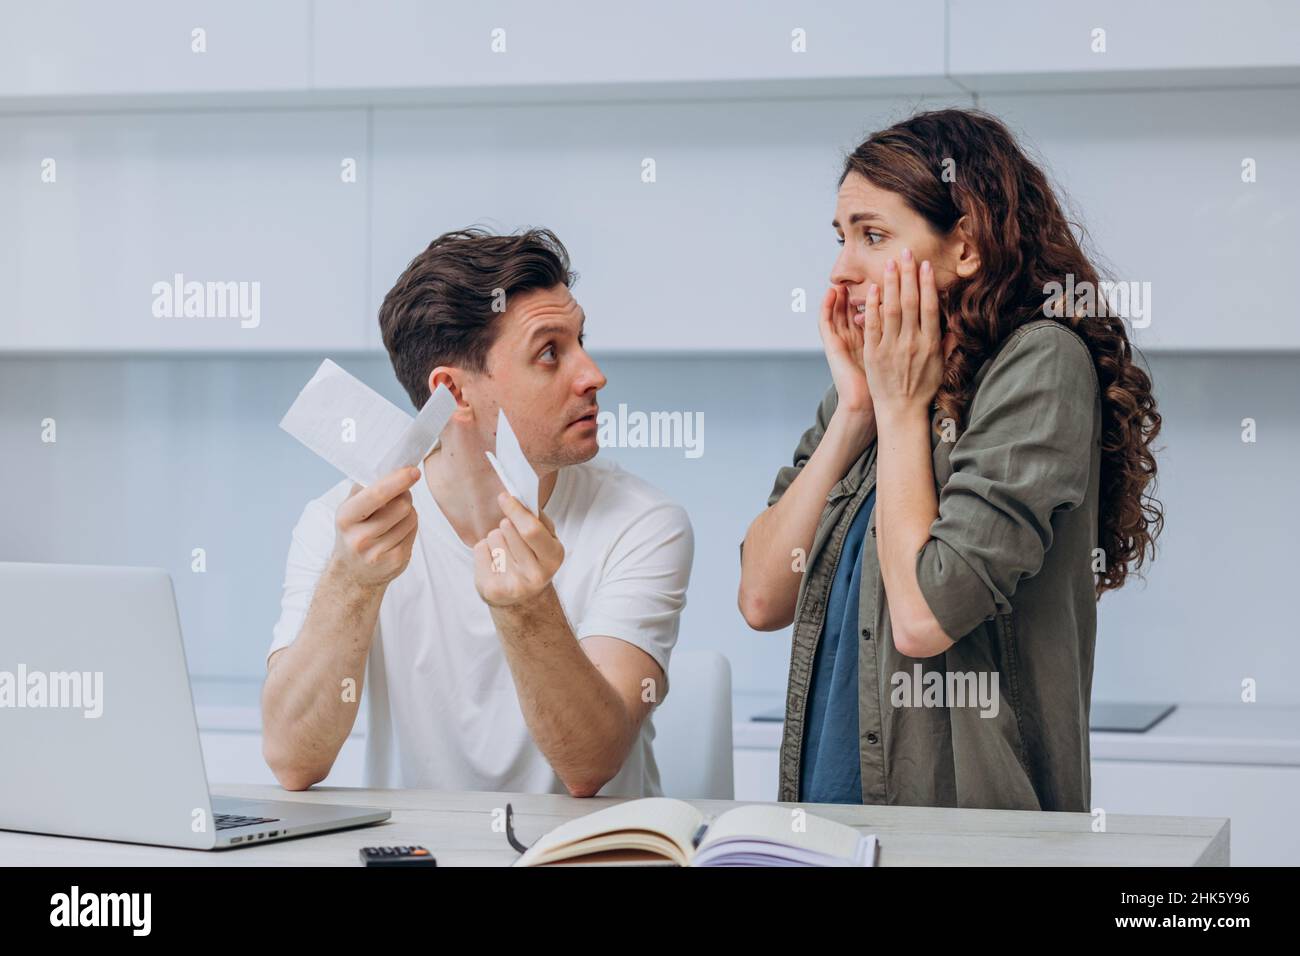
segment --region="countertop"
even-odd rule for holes
[[[1300,766],[1300,708],[1246,704],[1179,703],[1173,712],[1145,733],[1091,732],[1091,758],[1097,760],[1155,761]],[[259,684],[254,681],[193,679],[195,703],[200,729],[209,732],[260,732]],[[735,699],[734,746],[739,749],[760,750],[780,748],[782,723],[751,721],[752,715],[783,706],[782,697],[738,694]],[[364,736],[366,728],[365,708],[361,709],[352,735]]]

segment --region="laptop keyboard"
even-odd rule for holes
[[[217,830],[222,830],[264,823],[277,822],[280,818],[264,818],[252,816],[245,816],[236,814],[214,813],[215,825]]]

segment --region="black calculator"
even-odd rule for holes
[[[359,852],[363,864],[368,867],[437,867],[436,859],[424,846],[378,846],[361,848]]]

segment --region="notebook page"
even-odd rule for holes
[[[621,830],[653,830],[662,833],[680,847],[688,859],[692,853],[691,841],[703,818],[697,809],[686,803],[669,798],[654,797],[627,801],[594,812],[562,824],[538,840],[519,860],[516,865],[528,865],[544,855],[547,850],[595,836]]]
[[[735,839],[750,842],[783,844],[847,860],[855,858],[864,835],[852,827],[804,812],[797,815],[792,807],[753,805],[735,808],[721,815],[712,825],[701,843],[701,851],[723,840]],[[804,828],[802,832],[796,831],[796,824]]]

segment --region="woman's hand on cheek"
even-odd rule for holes
[[[820,311],[819,331],[838,397],[837,407],[855,415],[868,412],[871,408],[871,398],[866,379],[863,356],[863,330],[852,311],[847,290],[840,284],[830,288],[824,297]]]
[[[901,264],[891,260],[886,265],[883,290],[873,284],[868,291],[864,323],[864,366],[874,405],[880,417],[920,413],[928,417],[931,403],[941,383],[943,370],[938,296],[933,270],[927,261],[919,268],[908,250],[904,250]]]

